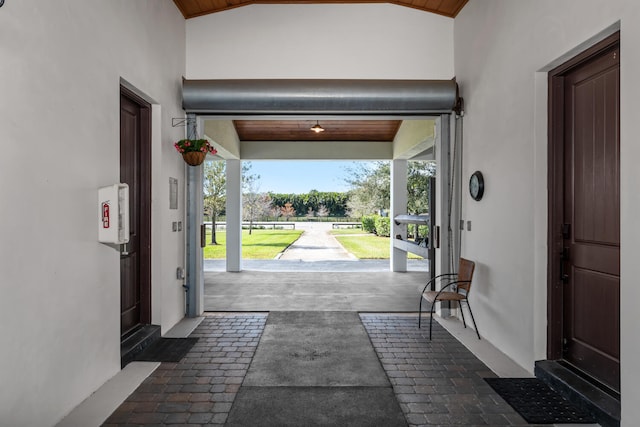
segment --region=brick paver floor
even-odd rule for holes
[[[428,340],[428,327],[417,330],[417,316],[408,314],[360,314],[361,318],[379,358],[389,378],[409,426],[492,426],[529,425],[486,384],[482,378],[496,375],[435,321],[433,341]],[[201,338],[180,363],[164,363],[105,421],[105,427],[186,425],[193,426],[223,426],[258,345],[267,317],[267,313],[209,313],[190,336]]]
[[[257,347],[267,317],[267,313],[221,313],[207,315],[202,322],[190,336],[199,338],[198,342],[179,363],[164,363],[149,377],[138,388],[107,420],[103,426],[162,425],[187,424],[191,426],[220,426],[224,424]]]
[[[372,343],[390,380],[401,407],[410,426],[462,426],[487,425],[491,426],[530,425],[490,388],[483,378],[497,376],[441,326],[434,321],[433,341],[429,341],[428,323],[421,329],[417,329],[417,315],[379,314],[360,314],[361,319],[370,337]]]

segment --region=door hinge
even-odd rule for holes
[[[564,353],[568,352],[569,348],[569,343],[567,339],[568,338],[563,338],[562,348]]]
[[[571,237],[571,224],[565,223],[563,224],[562,225],[562,235],[563,239],[570,239]]]

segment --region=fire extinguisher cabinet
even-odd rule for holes
[[[100,243],[121,244],[128,243],[129,239],[129,188],[127,184],[121,183],[101,188],[98,191],[99,204],[98,202],[98,239]]]

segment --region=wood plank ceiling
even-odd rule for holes
[[[392,142],[401,124],[401,120],[268,120],[235,120],[234,124],[240,141],[367,141],[382,141]],[[326,130],[317,134],[309,129],[318,123]]]
[[[309,129],[316,123],[308,120],[236,120],[234,123],[240,140],[247,141],[385,141],[392,142],[402,121],[396,120],[325,120],[320,123],[326,131],[318,133],[313,132]],[[454,18],[466,4],[469,0],[306,0],[173,0],[183,16],[187,19],[253,4],[290,4],[294,3],[309,4],[324,4],[388,3],[404,6]]]
[[[357,0],[248,0],[173,0],[186,19],[253,4],[290,4],[294,3],[303,4],[314,4],[331,3],[335,4],[374,3],[390,3],[408,7],[442,15],[453,18],[459,13],[469,0]]]

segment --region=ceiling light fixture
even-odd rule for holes
[[[319,133],[325,131],[325,130],[321,125],[320,127],[318,120],[316,124],[309,129],[312,131],[316,133]]]

